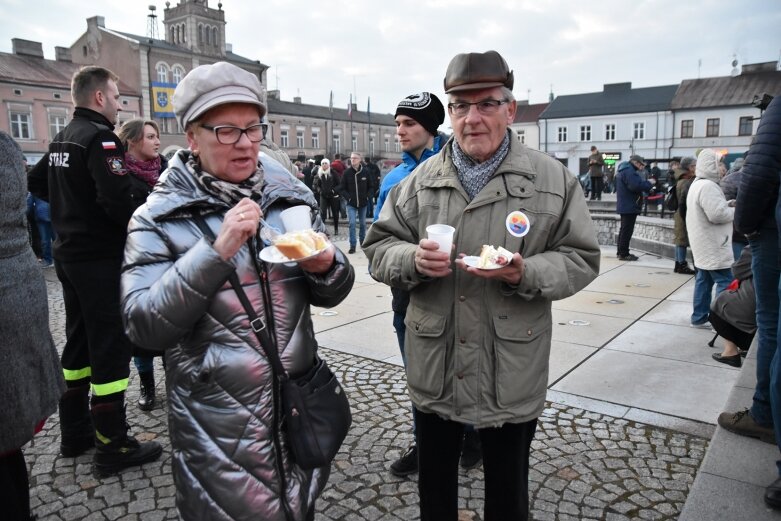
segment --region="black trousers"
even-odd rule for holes
[[[591,194],[590,199],[601,199],[601,195],[603,191],[604,187],[603,177],[590,177],[591,185]]]
[[[2,505],[2,518],[10,520],[22,520],[26,521],[30,519],[30,508],[29,485],[26,465],[21,448],[16,450],[0,455],[0,501]]]
[[[79,262],[55,262],[56,272],[61,283],[66,314],[66,342],[61,357],[66,383],[71,387],[91,382],[93,394],[100,397],[125,392],[130,371],[129,367],[133,347],[125,333],[120,311],[120,279],[121,259],[100,260]]]
[[[340,209],[339,198],[329,198],[321,196],[320,199],[320,204],[321,218],[324,224],[327,224],[327,217],[330,208],[330,215],[332,215],[335,232],[338,231],[338,226]]]
[[[634,213],[629,214],[620,214],[621,221],[620,222],[620,227],[617,248],[617,256],[625,256],[630,254],[629,247],[635,224],[638,215]]]
[[[481,440],[485,481],[485,504],[484,521],[527,521],[529,508],[528,489],[529,454],[537,423],[535,419],[524,423],[503,425],[497,428],[477,429]],[[456,521],[458,517],[458,473],[464,425],[453,421],[443,419],[437,415],[416,410],[419,475],[418,482],[420,499],[421,521]]]

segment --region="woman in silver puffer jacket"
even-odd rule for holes
[[[309,306],[332,307],[344,299],[352,287],[355,273],[342,252],[331,246],[317,256],[294,265],[265,263],[257,257],[263,244],[257,232],[261,215],[272,224],[279,224],[279,211],[300,204],[311,206],[315,230],[323,230],[312,193],[274,161],[267,158],[258,163],[259,123],[264,111],[262,87],[255,76],[225,62],[195,68],[177,87],[173,103],[191,148],[175,154],[146,203],[136,211],[130,223],[122,277],[122,304],[129,336],[138,345],[152,349],[166,348],[169,418],[178,509],[183,520],[244,520],[297,521],[314,519],[314,503],[328,478],[329,468],[304,471],[293,462],[280,429],[280,414],[273,405],[278,396],[270,367],[242,305],[227,279],[235,271],[256,313],[262,317],[270,305],[281,362],[292,377],[305,373],[313,364],[317,349]],[[195,220],[199,214],[217,238],[213,242],[206,238]],[[265,301],[260,278],[267,278],[272,302]]]

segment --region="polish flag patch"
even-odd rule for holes
[[[116,143],[112,141],[105,141],[101,143],[104,150],[114,150],[118,147],[116,147]]]

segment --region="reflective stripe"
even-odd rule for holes
[[[98,384],[92,383],[91,385],[92,393],[97,396],[105,396],[111,394],[122,392],[126,390],[128,386],[129,378],[124,379],[120,380],[103,384]]]
[[[86,367],[81,369],[71,370],[63,368],[64,377],[66,381],[74,381],[90,377],[91,375],[91,366]]]
[[[99,441],[105,445],[108,445],[111,441],[111,440],[100,433],[99,431],[95,430],[95,434]]]

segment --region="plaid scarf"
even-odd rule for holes
[[[495,153],[487,160],[481,163],[477,163],[460,148],[457,140],[453,140],[452,151],[452,158],[457,171],[458,178],[465,190],[469,196],[470,201],[482,190],[496,171],[509,152],[510,142],[509,133],[506,133],[504,139]]]
[[[246,179],[238,183],[234,183],[222,180],[209,173],[202,170],[200,163],[197,157],[191,156],[186,165],[187,169],[194,177],[197,183],[209,194],[226,203],[232,207],[242,199],[248,197],[254,201],[259,202],[261,199],[262,190],[264,182],[264,173],[261,165],[258,163],[258,169]]]

